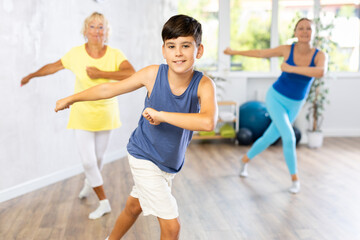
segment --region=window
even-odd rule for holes
[[[271,10],[272,4],[271,0],[230,0],[230,7],[231,11],[230,14],[230,45],[233,49],[240,50],[261,49],[270,47]],[[252,58],[240,56],[231,56],[231,71],[270,71],[270,63],[269,59]]]
[[[218,21],[219,4],[218,0],[178,0],[178,10],[179,14],[183,14],[191,16],[198,20],[202,25],[202,29],[203,33],[202,38],[202,43],[204,46],[204,54],[201,59],[196,61],[196,69],[204,71],[216,71],[218,67],[218,45],[219,19]]]
[[[261,49],[277,46],[281,44],[290,44],[296,40],[293,36],[293,29],[297,20],[302,17],[313,19],[318,16],[324,24],[335,24],[330,37],[337,45],[329,51],[330,71],[336,72],[358,72],[360,67],[360,51],[359,47],[360,37],[360,0],[220,0],[178,0],[179,13],[193,16],[201,22],[203,27],[203,43],[205,47],[205,53],[201,60],[197,62],[197,69],[208,71],[240,71],[269,72],[278,71],[282,60],[272,59],[261,59],[236,56],[232,56],[229,61],[224,61],[224,57],[218,55],[222,52],[219,46],[230,46],[236,50]],[[229,37],[219,36],[219,28],[225,30]],[[230,16],[228,20],[219,22],[219,16]]]
[[[359,71],[359,53],[360,31],[360,12],[359,1],[355,4],[356,1],[352,0],[320,0],[321,6],[320,18],[327,24],[334,23],[334,28],[332,32],[332,40],[338,45],[329,51],[329,58],[330,60],[329,65],[330,71],[353,71],[351,72]]]

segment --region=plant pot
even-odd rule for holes
[[[323,133],[320,131],[309,131],[308,129],[307,133],[308,137],[308,147],[311,148],[318,148],[322,146],[323,142]]]

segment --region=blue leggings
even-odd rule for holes
[[[296,118],[302,107],[305,101],[306,100],[294,100],[284,96],[271,87],[268,91],[266,97],[266,106],[272,120],[271,124],[269,126],[262,136],[255,142],[247,154],[247,155],[250,160],[263,151],[267,148],[273,143],[281,136],[283,147],[283,151],[286,163],[288,167],[290,174],[292,175],[297,173],[296,141],[295,135],[292,127],[292,123]]]

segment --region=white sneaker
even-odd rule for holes
[[[248,168],[248,163],[243,163],[241,160],[241,164],[240,177],[244,177],[244,178],[248,177],[247,166]]]
[[[97,219],[108,213],[112,212],[111,211],[110,203],[109,203],[108,199],[104,199],[106,200],[101,200],[99,203],[99,207],[93,212],[89,214],[89,219]]]
[[[293,181],[292,184],[293,185],[289,188],[289,192],[295,194],[299,192],[300,190],[300,183],[297,179],[297,181]]]
[[[84,185],[78,196],[81,199],[86,198],[90,195],[93,190],[89,183],[88,183],[87,179],[86,180],[85,178]]]

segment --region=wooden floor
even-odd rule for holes
[[[267,240],[312,239],[317,240],[328,239],[351,240],[360,239],[360,138],[326,138],[322,148],[315,151],[304,146],[298,146],[298,161],[302,190],[298,195],[288,194],[287,189],[290,185],[290,178],[282,154],[282,146],[272,146],[254,159],[249,166],[249,177],[245,179],[239,178],[239,159],[250,147],[235,145],[229,142],[214,141],[205,143],[193,140],[188,150],[185,165],[174,181],[173,192],[178,202],[182,227],[181,240],[234,240],[242,239]],[[0,204],[0,240],[10,240],[14,239],[29,240],[55,239],[104,240],[111,230],[118,215],[123,208],[133,183],[126,158],[105,165],[103,172],[106,192],[112,204],[113,212],[98,220],[89,220],[86,215],[98,205],[94,194],[85,200],[78,200],[77,195],[82,186],[83,176],[81,175]],[[155,217],[145,217],[141,216],[123,239],[132,240],[146,240],[159,239],[159,226]]]

